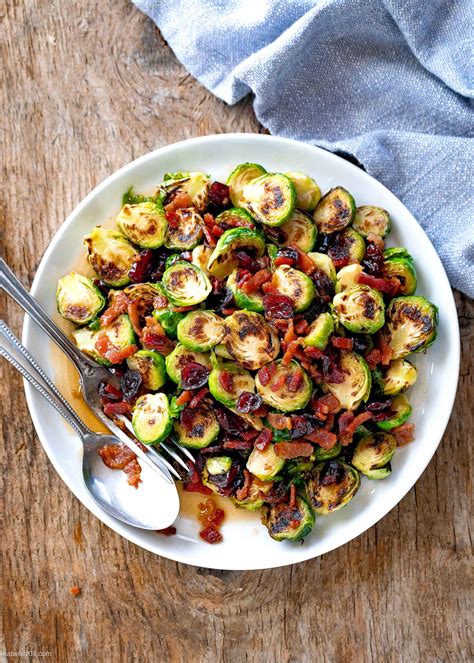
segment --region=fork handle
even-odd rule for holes
[[[7,294],[14,299],[42,330],[46,332],[50,337],[67,355],[81,372],[86,372],[94,368],[95,364],[85,357],[76,347],[64,333],[51,319],[21,283],[8,266],[3,258],[0,258],[0,288],[4,289]]]

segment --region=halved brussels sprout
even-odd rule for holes
[[[391,472],[390,462],[397,447],[396,439],[392,434],[386,433],[376,433],[361,438],[357,444],[353,454],[351,463],[355,468],[370,479],[382,479],[387,477]]]
[[[357,285],[342,292],[334,296],[333,303],[334,312],[337,316],[340,323],[351,332],[372,334],[379,330],[384,324],[385,320],[385,307],[382,295],[376,290],[366,285]]]
[[[281,265],[274,272],[271,283],[281,294],[289,297],[292,301],[295,312],[300,312],[306,310],[311,304],[314,298],[315,290],[313,282],[306,274],[287,265]]]
[[[236,284],[237,276],[239,270],[234,270],[229,276],[227,282],[227,286],[233,294],[235,302],[239,308],[251,311],[259,312],[263,312],[264,308],[263,303],[263,294],[260,292],[255,292],[247,294],[242,291]]]
[[[260,164],[244,163],[238,165],[230,174],[227,180],[227,184],[230,189],[230,196],[232,203],[235,207],[243,207],[243,201],[242,192],[244,187],[253,180],[263,175],[267,172]]]
[[[314,179],[303,173],[294,171],[292,172],[285,173],[288,178],[292,181],[296,191],[296,207],[301,210],[311,212],[315,209],[321,197],[321,191]]]
[[[138,252],[127,239],[124,235],[114,230],[106,229],[97,225],[89,235],[85,236],[84,241],[87,247],[88,253],[88,261],[100,279],[109,285],[116,287],[120,287],[126,285],[130,282],[129,272],[133,262],[138,256]]]
[[[209,389],[212,395],[216,400],[229,407],[235,407],[239,396],[243,391],[254,392],[255,388],[255,383],[253,378],[248,371],[234,364],[227,363],[223,363],[213,368],[209,377]]]
[[[316,447],[312,455],[311,454],[311,459],[313,459],[320,462],[332,459],[337,457],[341,453],[342,447],[338,441],[331,449],[325,449],[321,447]]]
[[[355,263],[354,264],[348,265],[340,269],[337,273],[336,287],[335,288],[336,293],[340,293],[352,287],[357,286],[358,282],[360,276],[363,271],[363,267],[359,264]]]
[[[150,283],[138,283],[136,284],[132,284],[126,287],[124,291],[130,301],[134,303],[138,301],[139,303],[139,310],[143,312],[153,310],[155,298],[164,294],[160,284]],[[110,291],[109,296],[109,301],[115,295],[117,291]]]
[[[208,271],[214,276],[218,278],[223,278],[229,275],[238,265],[238,260],[236,253],[241,250],[253,250],[258,258],[264,254],[265,248],[265,241],[264,236],[259,229],[252,229],[240,227],[227,230],[221,235],[209,260],[208,267]]]
[[[174,223],[168,225],[165,242],[165,246],[171,249],[186,250],[190,250],[196,247],[202,239],[203,235],[203,222],[202,218],[193,207],[179,209],[174,212]]]
[[[209,277],[210,275],[207,268],[213,249],[205,244],[200,244],[192,250],[192,263],[200,269],[205,275]]]
[[[422,352],[434,343],[437,334],[438,312],[437,307],[422,296],[408,296],[394,298],[388,307],[386,313],[386,324],[382,332],[388,345],[392,350],[392,359],[402,358],[411,353]]]
[[[273,226],[280,226],[292,216],[296,203],[296,193],[295,188],[291,180],[283,174],[277,173],[267,173],[245,185],[242,192],[243,207],[248,210],[255,219],[264,225]]]
[[[359,262],[364,258],[366,250],[366,245],[363,236],[352,228],[348,227],[343,230],[335,236],[335,240],[328,249],[328,256],[335,261],[337,260],[348,259],[350,263]]]
[[[326,381],[324,384],[325,389],[336,396],[340,403],[342,409],[354,410],[359,406],[362,401],[366,401],[369,397],[371,386],[371,373],[366,362],[363,357],[354,352],[342,351],[340,355],[340,367],[344,374],[344,381],[341,383],[333,383]]]
[[[202,481],[204,485],[211,489],[215,493],[227,496],[229,494],[228,490],[229,486],[229,480],[233,472],[233,467],[238,467],[237,461],[228,456],[214,456],[206,460],[202,473]]]
[[[177,337],[181,344],[190,349],[205,352],[209,350],[221,341],[224,335],[223,320],[212,311],[199,310],[189,312],[184,319],[180,321],[177,327]]]
[[[358,471],[341,460],[330,460],[317,465],[311,473],[306,482],[306,492],[308,500],[316,514],[325,515],[329,514],[345,506],[354,496],[358,490],[360,485],[360,477]]]
[[[387,236],[391,228],[391,221],[388,213],[384,208],[367,205],[365,206],[361,206],[356,209],[353,226],[363,237],[367,237],[371,233],[379,236],[383,238]]]
[[[100,290],[94,285],[90,279],[76,272],[72,271],[70,273],[61,278],[58,282],[56,294],[57,309],[61,316],[70,321],[78,325],[84,325],[95,319],[104,307],[106,302],[105,298]]]
[[[132,426],[136,437],[144,444],[156,444],[166,439],[173,427],[173,421],[170,414],[168,397],[162,393],[153,394],[149,393],[139,397],[133,410],[132,421]]]
[[[417,378],[417,368],[406,359],[395,359],[397,360],[391,361],[386,372],[382,379],[383,393],[388,396],[394,396],[405,391],[414,384]]]
[[[302,409],[307,405],[311,397],[312,391],[312,383],[304,369],[295,361],[293,361],[287,366],[283,365],[280,359],[274,363],[276,370],[271,379],[268,383],[262,385],[260,373],[256,374],[256,386],[257,392],[265,403],[284,412],[289,412]]]
[[[302,497],[296,496],[296,505],[292,507],[289,503],[283,503],[275,505],[270,508],[264,508],[262,515],[262,522],[267,528],[269,534],[274,540],[279,541],[287,540],[292,541],[299,541],[308,535],[311,531],[315,522],[315,517],[313,511],[308,503]]]
[[[151,391],[156,391],[165,384],[167,377],[165,366],[165,361],[162,355],[153,350],[142,349],[137,352],[126,360],[129,369],[138,371],[142,377],[142,383],[144,388]]]
[[[235,496],[231,496],[230,499],[237,508],[243,508],[252,511],[258,511],[264,504],[266,494],[272,489],[272,482],[263,482],[253,475],[251,479],[250,489],[247,496],[243,499],[239,499]]]
[[[285,465],[285,460],[276,455],[273,444],[270,444],[262,451],[256,448],[253,449],[247,461],[246,467],[248,471],[262,481],[271,481],[278,475]]]
[[[209,355],[187,349],[182,345],[178,343],[172,352],[166,357],[165,362],[166,370],[168,375],[172,381],[179,385],[181,381],[181,372],[185,365],[191,362],[195,362],[201,364],[210,370],[212,367]]]
[[[307,253],[313,249],[317,238],[317,229],[311,217],[302,211],[295,209],[290,219],[281,225],[281,230],[286,234],[286,239],[283,245],[294,244],[301,251]]]
[[[331,258],[327,254],[316,252],[312,252],[307,255],[315,264],[315,265],[327,275],[333,284],[336,284],[336,270],[333,263]]]
[[[192,205],[197,211],[202,212],[208,207],[208,197],[210,185],[210,178],[204,173],[196,171],[188,172],[184,170],[179,172],[165,174],[164,180],[160,185],[160,189],[165,192],[186,193],[189,197]]]
[[[220,213],[215,219],[216,226],[223,226],[223,230],[229,229],[235,227],[244,227],[253,228],[255,227],[255,223],[251,216],[245,209],[238,207],[234,207]]]
[[[152,315],[161,325],[167,336],[168,336],[174,339],[177,337],[177,329],[179,322],[183,320],[186,315],[185,313],[173,311],[167,307],[165,308],[154,310]]]
[[[130,205],[128,204],[124,205],[116,218],[117,225],[126,237],[132,242],[142,248],[157,248],[163,245],[168,225],[165,216],[163,205],[151,202],[144,202],[137,204]]]
[[[404,394],[400,394],[395,397],[390,408],[395,413],[388,419],[381,421],[376,421],[377,425],[381,430],[388,431],[399,426],[400,426],[406,422],[412,413],[412,407],[407,398]]]
[[[298,477],[303,473],[308,472],[312,470],[315,464],[313,460],[306,458],[302,459],[297,459],[289,460],[286,466],[285,470],[286,474],[290,477]]]
[[[323,350],[326,348],[330,337],[334,330],[334,323],[332,315],[327,312],[323,312],[311,323],[308,331],[304,339],[304,345],[314,347]]]
[[[95,330],[84,327],[73,331],[73,336],[77,346],[80,350],[100,364],[110,366],[111,362],[101,356],[96,349],[95,345],[100,335],[105,333],[113,346],[120,350],[125,349],[135,344],[136,340],[134,332],[128,315],[124,314],[116,318],[111,324],[106,327]]]
[[[415,293],[417,286],[417,279],[415,267],[413,259],[409,254],[406,249],[399,248],[384,250],[384,273],[388,276],[397,278],[400,282],[401,286],[399,292],[403,295],[411,295]]]
[[[230,360],[234,358],[228,353],[226,348],[224,344],[223,343],[219,343],[219,344],[215,346],[214,350],[215,356]]]
[[[255,312],[237,311],[224,320],[225,337],[223,342],[228,352],[235,361],[248,370],[257,370],[274,359],[278,355],[280,347],[278,337],[261,315]]]
[[[166,270],[162,278],[162,282],[167,298],[176,306],[188,306],[197,304],[204,301],[210,293],[212,288],[208,278],[198,267],[186,261],[176,263]]]
[[[206,403],[202,401],[197,407],[192,409],[187,407],[181,412],[179,420],[174,421],[174,429],[178,437],[178,442],[188,448],[200,449],[208,446],[217,438],[220,429],[217,420],[211,407]]]
[[[339,231],[351,224],[354,218],[356,208],[354,199],[350,193],[342,187],[337,187],[332,189],[322,197],[313,214],[313,218],[319,231],[328,234]]]

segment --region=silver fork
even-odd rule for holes
[[[125,444],[134,451],[139,458],[148,464],[152,462],[158,470],[168,482],[173,482],[172,475],[178,479],[183,478],[169,461],[152,444],[147,449],[147,453],[143,452],[139,445],[120,428],[108,417],[104,413],[100,404],[99,385],[104,382],[118,388],[119,380],[106,368],[97,364],[81,353],[78,349],[56,324],[51,319],[40,305],[28,292],[10,269],[4,260],[0,258],[0,288],[16,301],[41,329],[46,332],[49,336],[68,357],[74,364],[79,374],[81,392],[85,401],[98,419]],[[164,450],[173,460],[187,472],[188,468],[182,457],[168,444],[160,443],[160,451]],[[189,460],[194,463],[194,458],[190,452],[172,439],[173,446]],[[122,419],[129,430],[130,421],[124,417]]]

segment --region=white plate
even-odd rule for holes
[[[240,570],[270,568],[303,561],[328,552],[346,543],[372,526],[396,505],[414,484],[428,464],[442,437],[450,415],[456,391],[459,367],[459,333],[455,306],[448,280],[435,250],[422,229],[402,203],[380,183],[352,164],[324,150],[290,140],[255,134],[226,134],[192,139],[162,148],[140,158],[116,172],[87,196],[68,218],[52,241],[42,260],[31,291],[48,312],[57,319],[55,308],[55,291],[57,280],[74,266],[83,251],[82,239],[85,233],[117,212],[123,192],[132,184],[139,190],[149,190],[160,181],[164,172],[179,170],[202,170],[211,174],[212,178],[223,181],[236,164],[247,161],[261,163],[270,171],[302,171],[316,178],[323,192],[336,185],[342,185],[352,192],[358,205],[371,204],[382,206],[388,210],[394,222],[388,245],[407,247],[414,258],[419,276],[419,291],[439,307],[440,323],[438,340],[426,355],[414,356],[419,369],[419,378],[410,395],[414,413],[411,420],[416,424],[416,442],[395,452],[392,476],[382,481],[362,480],[361,489],[347,507],[327,517],[318,517],[312,534],[301,544],[277,543],[269,538],[257,515],[227,521],[223,528],[224,542],[211,546],[199,540],[197,522],[188,517],[178,518],[177,525],[179,536],[167,537],[126,526],[101,510],[89,497],[82,483],[80,468],[80,445],[76,436],[42,398],[27,383],[26,394],[33,421],[42,444],[54,467],[79,500],[101,520],[127,539],[155,553],[178,561],[209,568]],[[23,338],[25,343],[53,377],[58,360],[45,336],[26,317]]]

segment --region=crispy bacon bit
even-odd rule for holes
[[[171,309],[174,312],[190,312],[188,311],[194,310],[195,306],[193,305],[189,305],[187,306],[172,306]]]
[[[213,215],[209,213],[205,213],[203,216],[203,220],[205,225],[206,225],[209,230],[211,231],[215,224],[215,219]]]
[[[300,388],[303,382],[303,375],[300,370],[296,370],[296,371],[288,375],[286,379],[287,388],[290,393],[297,393]]]
[[[365,359],[371,371],[372,370],[373,370],[381,360],[382,356],[381,351],[375,348],[371,350],[365,355]]]
[[[174,212],[179,209],[191,207],[192,205],[192,200],[188,194],[184,192],[177,192],[169,203],[165,206],[165,210],[167,213]]]
[[[111,417],[117,414],[126,414],[130,412],[130,404],[125,401],[121,401],[117,402],[111,402],[104,404],[103,411],[106,416]]]
[[[364,272],[360,272],[362,273],[358,276],[357,282],[371,287],[375,289],[388,294],[392,297],[395,295],[399,287],[399,282],[396,284],[394,279],[382,278],[376,277],[371,275]]]
[[[223,538],[221,534],[216,528],[211,526],[199,532],[199,536],[209,544],[215,544],[221,542]]]
[[[100,318],[100,327],[106,327],[109,325],[123,313],[127,310],[127,307],[129,303],[129,298],[123,291],[119,291],[114,297],[113,302],[103,313]]]
[[[176,404],[179,406],[184,405],[190,401],[192,399],[193,395],[191,391],[189,390],[184,390],[176,400]]]
[[[346,412],[339,417],[339,441],[342,446],[347,446],[352,442],[353,436],[358,427],[373,417],[372,412],[366,411],[354,417],[353,412]]]
[[[294,357],[296,352],[302,344],[303,340],[299,338],[289,343],[286,351],[283,356],[282,361],[282,366],[288,366],[291,362]]]
[[[81,588],[77,586],[72,586],[69,591],[73,596],[78,597],[81,593]]]
[[[382,237],[374,233],[370,232],[367,236],[367,241],[372,244],[375,245],[378,250],[382,252],[383,251],[385,246],[384,241]]]
[[[279,374],[281,375],[277,376],[271,381],[270,386],[271,391],[276,392],[280,390],[285,386],[286,382],[286,377],[288,377],[284,374]]]
[[[223,510],[217,507],[216,502],[211,498],[209,498],[198,504],[198,518],[204,529],[200,531],[199,535],[202,539],[211,544],[220,542],[222,540],[222,536],[219,531],[218,528],[224,519],[225,514]]]
[[[411,423],[405,423],[400,426],[395,428],[390,431],[395,437],[397,441],[397,446],[401,447],[406,445],[414,440],[415,424]]]
[[[317,400],[312,403],[312,407],[313,407],[315,411],[321,411],[325,413],[336,413],[341,410],[341,406],[339,401],[335,395],[331,394],[327,394],[317,399]]]
[[[279,293],[278,289],[270,282],[269,282],[262,284],[262,291],[266,294],[271,294],[278,295]]]
[[[293,483],[290,487],[290,496],[289,505],[292,510],[296,507],[296,487]]]
[[[156,533],[161,534],[166,536],[170,536],[175,535],[177,531],[176,527],[171,525],[165,528],[158,530],[156,530]]]
[[[238,287],[246,294],[251,294],[260,290],[261,286],[265,283],[271,280],[272,276],[270,271],[266,269],[257,271],[253,276],[251,276],[244,281],[240,282]]]
[[[241,488],[236,491],[236,498],[239,500],[243,500],[247,498],[250,491],[251,484],[252,480],[250,472],[244,468],[243,473],[244,479],[244,483]]]
[[[304,352],[306,355],[312,359],[322,359],[326,356],[324,352],[324,351],[314,347],[308,346],[309,347],[305,347]]]
[[[140,478],[141,468],[134,453],[123,444],[112,444],[110,445],[104,445],[98,452],[102,460],[106,466],[112,469],[121,469],[126,473],[128,484],[137,488],[141,480]]]
[[[154,309],[155,309],[159,310],[167,307],[168,305],[168,301],[166,297],[161,295],[159,295],[154,298],[153,303]]]
[[[211,231],[212,235],[216,238],[218,238],[223,234],[224,230],[217,225],[214,225],[211,229]]]
[[[289,459],[300,457],[310,457],[314,450],[313,446],[308,442],[300,442],[296,441],[294,442],[281,442],[275,443],[274,448],[276,455],[282,458]]]
[[[258,372],[258,377],[260,382],[262,386],[267,386],[272,378],[276,371],[276,367],[275,364],[268,364],[260,369]]]
[[[294,323],[292,319],[291,319],[289,320],[288,321],[288,327],[286,332],[284,336],[284,342],[288,344],[296,340],[297,336],[296,336],[294,327]]]
[[[254,445],[254,447],[261,451],[265,450],[273,439],[273,433],[268,429],[263,429],[256,439]]]
[[[331,341],[332,345],[337,348],[347,350],[352,350],[353,346],[353,339],[349,338],[341,337],[336,337],[332,336]]]
[[[142,345],[147,349],[153,349],[166,356],[173,350],[174,344],[166,335],[160,323],[154,318],[154,317],[150,316],[146,318],[146,324],[142,332]]]
[[[309,256],[298,249],[294,244],[289,245],[298,252],[298,257],[297,268],[304,272],[306,274],[310,276],[317,270],[317,267],[313,261]]]
[[[295,323],[294,328],[297,335],[302,336],[300,335],[304,335],[308,332],[309,326],[309,324],[304,318]]]
[[[268,413],[267,417],[269,424],[276,430],[280,430],[291,429],[292,425],[290,417],[275,413]]]
[[[206,486],[202,484],[201,478],[193,462],[189,461],[186,463],[189,471],[189,479],[183,483],[183,489],[188,492],[195,492],[200,493],[206,495],[210,495],[212,492],[212,490]]]
[[[390,362],[393,353],[393,349],[387,344],[385,338],[384,340],[383,334],[379,334],[379,346],[381,353],[381,361],[382,365],[387,366]]]
[[[227,438],[223,444],[223,448],[228,449],[241,450],[239,451],[251,450],[253,447],[253,441],[244,439],[233,439]],[[203,451],[201,449],[201,454]]]
[[[203,226],[202,228],[205,238],[206,243],[213,249],[216,245],[216,241],[214,237],[206,226]]]
[[[312,442],[317,444],[325,449],[330,449],[334,447],[337,441],[337,435],[333,433],[322,428],[317,428],[311,433],[306,435],[305,437]]]
[[[95,343],[95,349],[103,358],[109,361],[113,364],[117,364],[123,362],[128,357],[136,353],[138,349],[136,345],[131,345],[126,348],[120,349],[113,345],[106,333],[103,332],[99,334]]]
[[[141,483],[141,477],[140,479],[141,472],[141,468],[139,463],[136,458],[127,464],[123,470],[127,476],[127,480],[128,484],[136,488],[138,488],[139,483]]]
[[[195,409],[199,404],[206,396],[209,392],[209,390],[207,386],[200,388],[199,390],[192,398],[189,403],[189,408],[191,409]]]
[[[141,337],[142,333],[140,322],[140,314],[139,310],[140,306],[139,298],[128,304],[127,309],[131,324],[134,331],[138,337]]]

